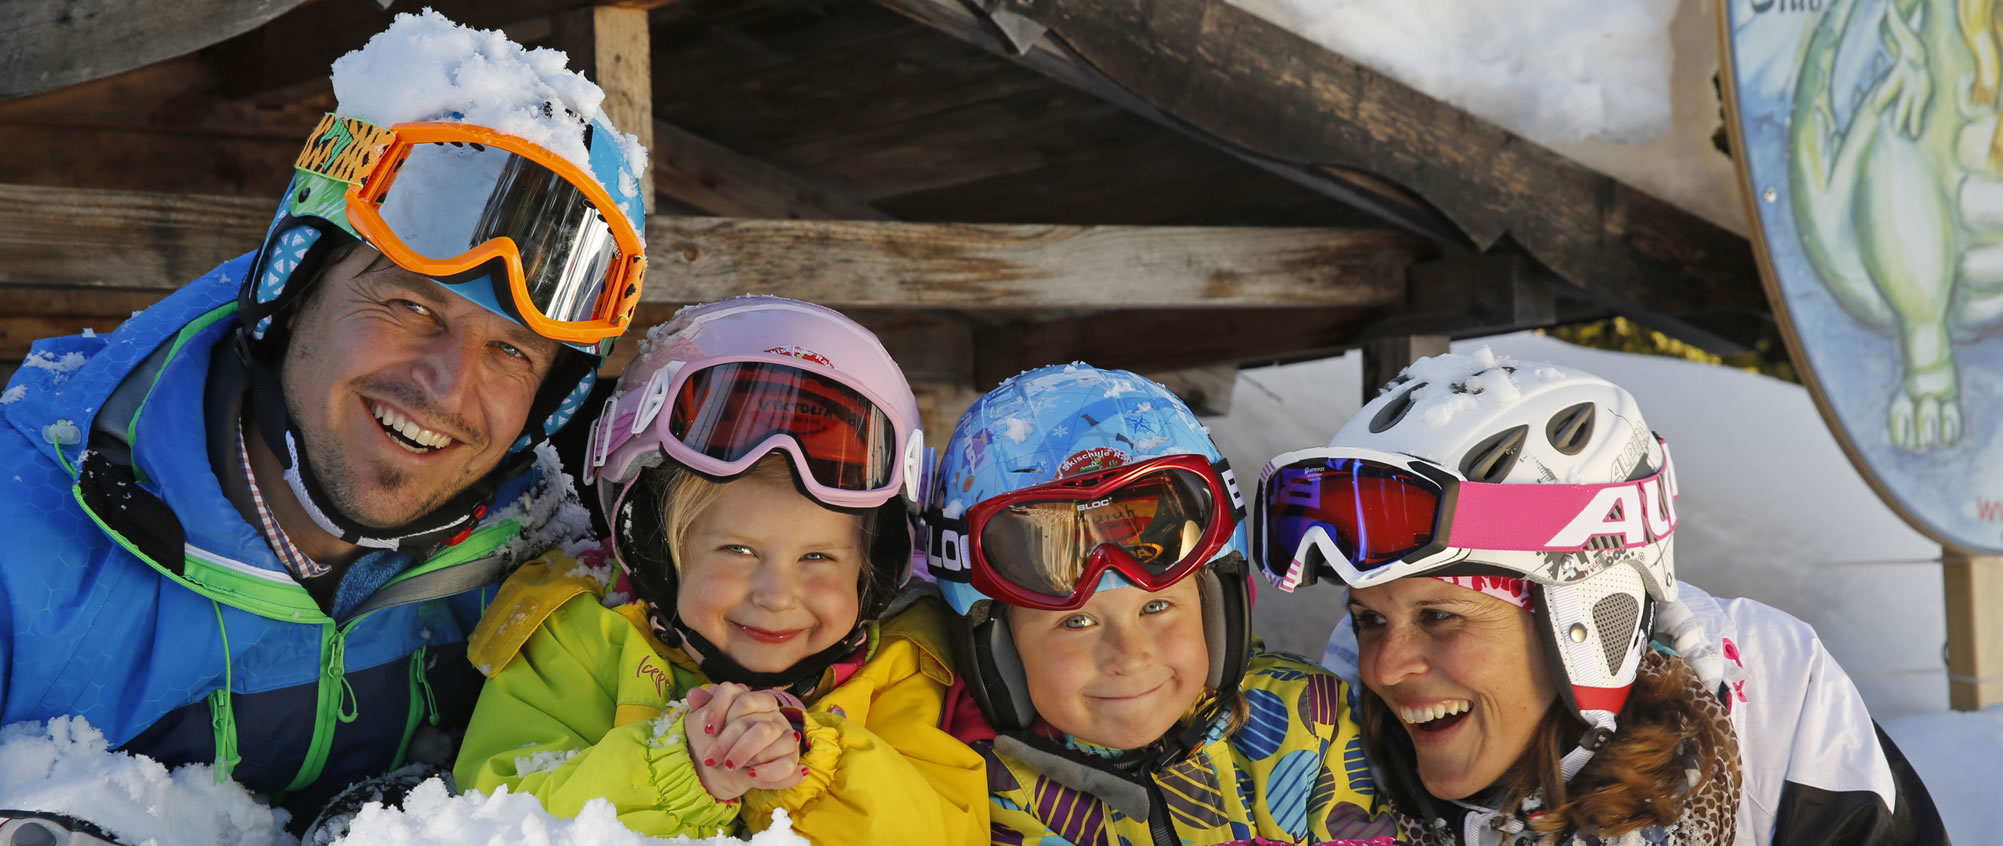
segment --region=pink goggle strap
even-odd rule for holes
[[[1663,470],[1642,479],[1612,484],[1502,484],[1460,482],[1446,545],[1464,549],[1567,552],[1583,550],[1594,538],[1613,537],[1620,548],[1633,548],[1653,543],[1670,535],[1678,522],[1674,504],[1678,492],[1666,450]]]

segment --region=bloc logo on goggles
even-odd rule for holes
[[[1146,460],[1095,473],[1066,478],[986,499],[969,509],[964,520],[946,517],[937,509],[927,514],[929,560],[939,577],[967,581],[983,593],[1009,604],[1064,611],[1085,604],[1107,570],[1120,572],[1129,581],[1151,591],[1171,586],[1208,561],[1230,540],[1243,506],[1227,464],[1197,455],[1178,455]]]
[[[1440,466],[1410,456],[1344,448],[1305,449],[1278,457],[1262,471],[1252,525],[1253,557],[1283,591],[1315,580],[1317,571],[1325,569],[1352,587],[1365,587],[1430,571],[1465,559],[1474,550],[1569,553],[1587,550],[1634,548],[1660,542],[1674,531],[1677,521],[1674,502],[1678,492],[1667,446],[1658,439],[1664,455],[1663,468],[1646,478],[1611,484],[1495,484],[1468,481]]]

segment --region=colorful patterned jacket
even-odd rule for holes
[[[593,567],[554,551],[511,576],[473,636],[468,656],[490,678],[481,694],[455,772],[460,788],[535,794],[555,814],[573,816],[595,797],[608,800],[626,827],[650,836],[709,836],[742,823],[755,832],[769,827],[774,809],[785,808],[796,831],[816,843],[977,843],[986,835],[988,807],[982,800],[982,758],[937,727],[951,678],[945,607],[934,598],[923,599],[876,624],[860,667],[809,703],[804,718],[806,779],[783,791],[752,790],[739,805],[718,803],[703,789],[690,758],[683,719],[669,707],[706,682],[686,655],[654,638],[641,603],[601,605],[611,564]]]
[[[1349,705],[1346,683],[1302,658],[1259,650],[1253,654],[1241,690],[1249,709],[1244,723],[1233,733],[1229,712],[1217,719],[1207,740],[1190,755],[1139,778],[1036,747],[1016,737],[955,727],[987,759],[993,843],[1140,846],[1158,842],[1150,828],[1150,812],[1157,801],[1165,805],[1175,841],[1189,845],[1260,839],[1289,843],[1316,843],[1343,840],[1390,846],[1396,823],[1377,811],[1376,788]]]

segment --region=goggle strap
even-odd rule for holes
[[[1677,522],[1673,478],[1665,461],[1664,470],[1638,480],[1607,484],[1502,484],[1459,482],[1450,510],[1443,505],[1440,519],[1448,528],[1447,546],[1452,548],[1551,552],[1574,552],[1589,548],[1636,548],[1657,542],[1671,535]]]

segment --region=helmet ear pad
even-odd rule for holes
[[[960,664],[970,669],[969,688],[991,727],[1003,732],[1029,729],[1037,717],[1026,674],[1008,619],[1007,606],[991,599],[976,602],[967,615],[965,650]],[[1224,694],[1237,691],[1249,660],[1251,634],[1249,585],[1244,557],[1233,553],[1199,569],[1194,575],[1201,600],[1202,622],[1209,659],[1206,687]]]
[[[678,588],[678,575],[666,534],[664,510],[657,483],[644,471],[631,480],[605,517],[610,530],[616,557],[623,568],[637,599],[645,601],[659,622],[664,624],[673,618],[675,611],[674,599]]]
[[[1610,720],[1622,709],[1637,674],[1652,622],[1654,604],[1637,569],[1627,566],[1613,566],[1585,580],[1567,585],[1537,585],[1534,590],[1535,620],[1559,699],[1571,712],[1590,725],[1600,724],[1589,712],[1601,712]]]

